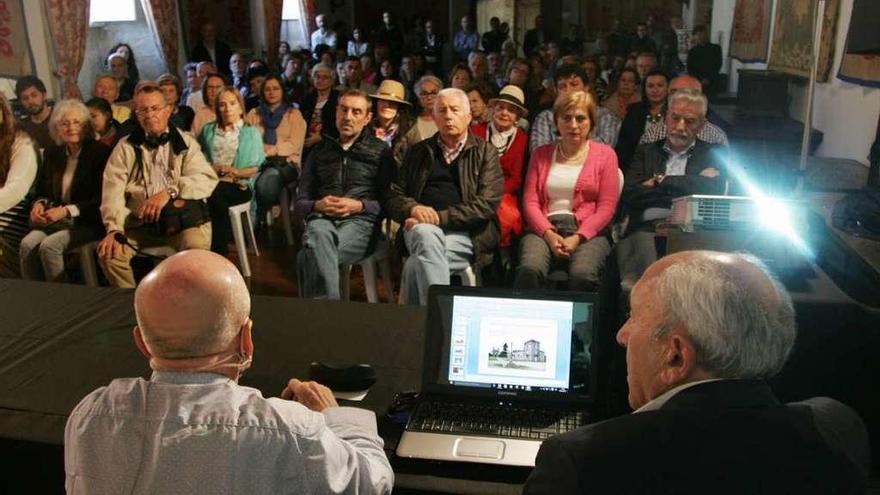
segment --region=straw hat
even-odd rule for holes
[[[518,87],[514,85],[506,85],[499,93],[498,97],[490,99],[488,102],[491,106],[497,101],[503,101],[512,104],[521,110],[524,117],[528,115],[528,111],[525,106],[525,97],[523,91]]]
[[[405,91],[404,87],[400,82],[388,79],[382,81],[375,94],[370,95],[370,97],[377,99],[394,102],[400,104],[411,106],[410,102],[406,101],[405,96]]]

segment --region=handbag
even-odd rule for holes
[[[210,221],[210,213],[206,201],[202,200],[194,200],[177,198],[168,202],[161,211],[159,220],[156,224],[157,232],[160,236],[171,236],[179,233],[189,228],[197,227]]]

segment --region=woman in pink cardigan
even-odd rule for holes
[[[553,108],[554,119],[561,137],[559,141],[537,148],[531,158],[524,189],[523,209],[527,233],[522,239],[520,257],[514,282],[515,288],[541,288],[550,268],[567,262],[569,275],[569,290],[592,290],[598,285],[604,262],[611,249],[604,232],[613,217],[619,197],[619,181],[617,157],[612,147],[590,140],[591,131],[597,115],[596,103],[588,93],[578,91],[558,99]]]

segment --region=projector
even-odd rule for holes
[[[773,229],[778,226],[774,223],[786,224],[796,229],[806,225],[803,206],[796,202],[783,200],[760,200],[750,197],[741,196],[691,195],[673,199],[669,223],[678,226],[683,232],[694,232],[698,230],[750,230],[760,227]],[[784,229],[787,225],[781,225]]]

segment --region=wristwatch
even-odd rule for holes
[[[177,191],[173,188],[168,188],[167,191],[171,200],[173,200],[177,199],[178,195]]]

